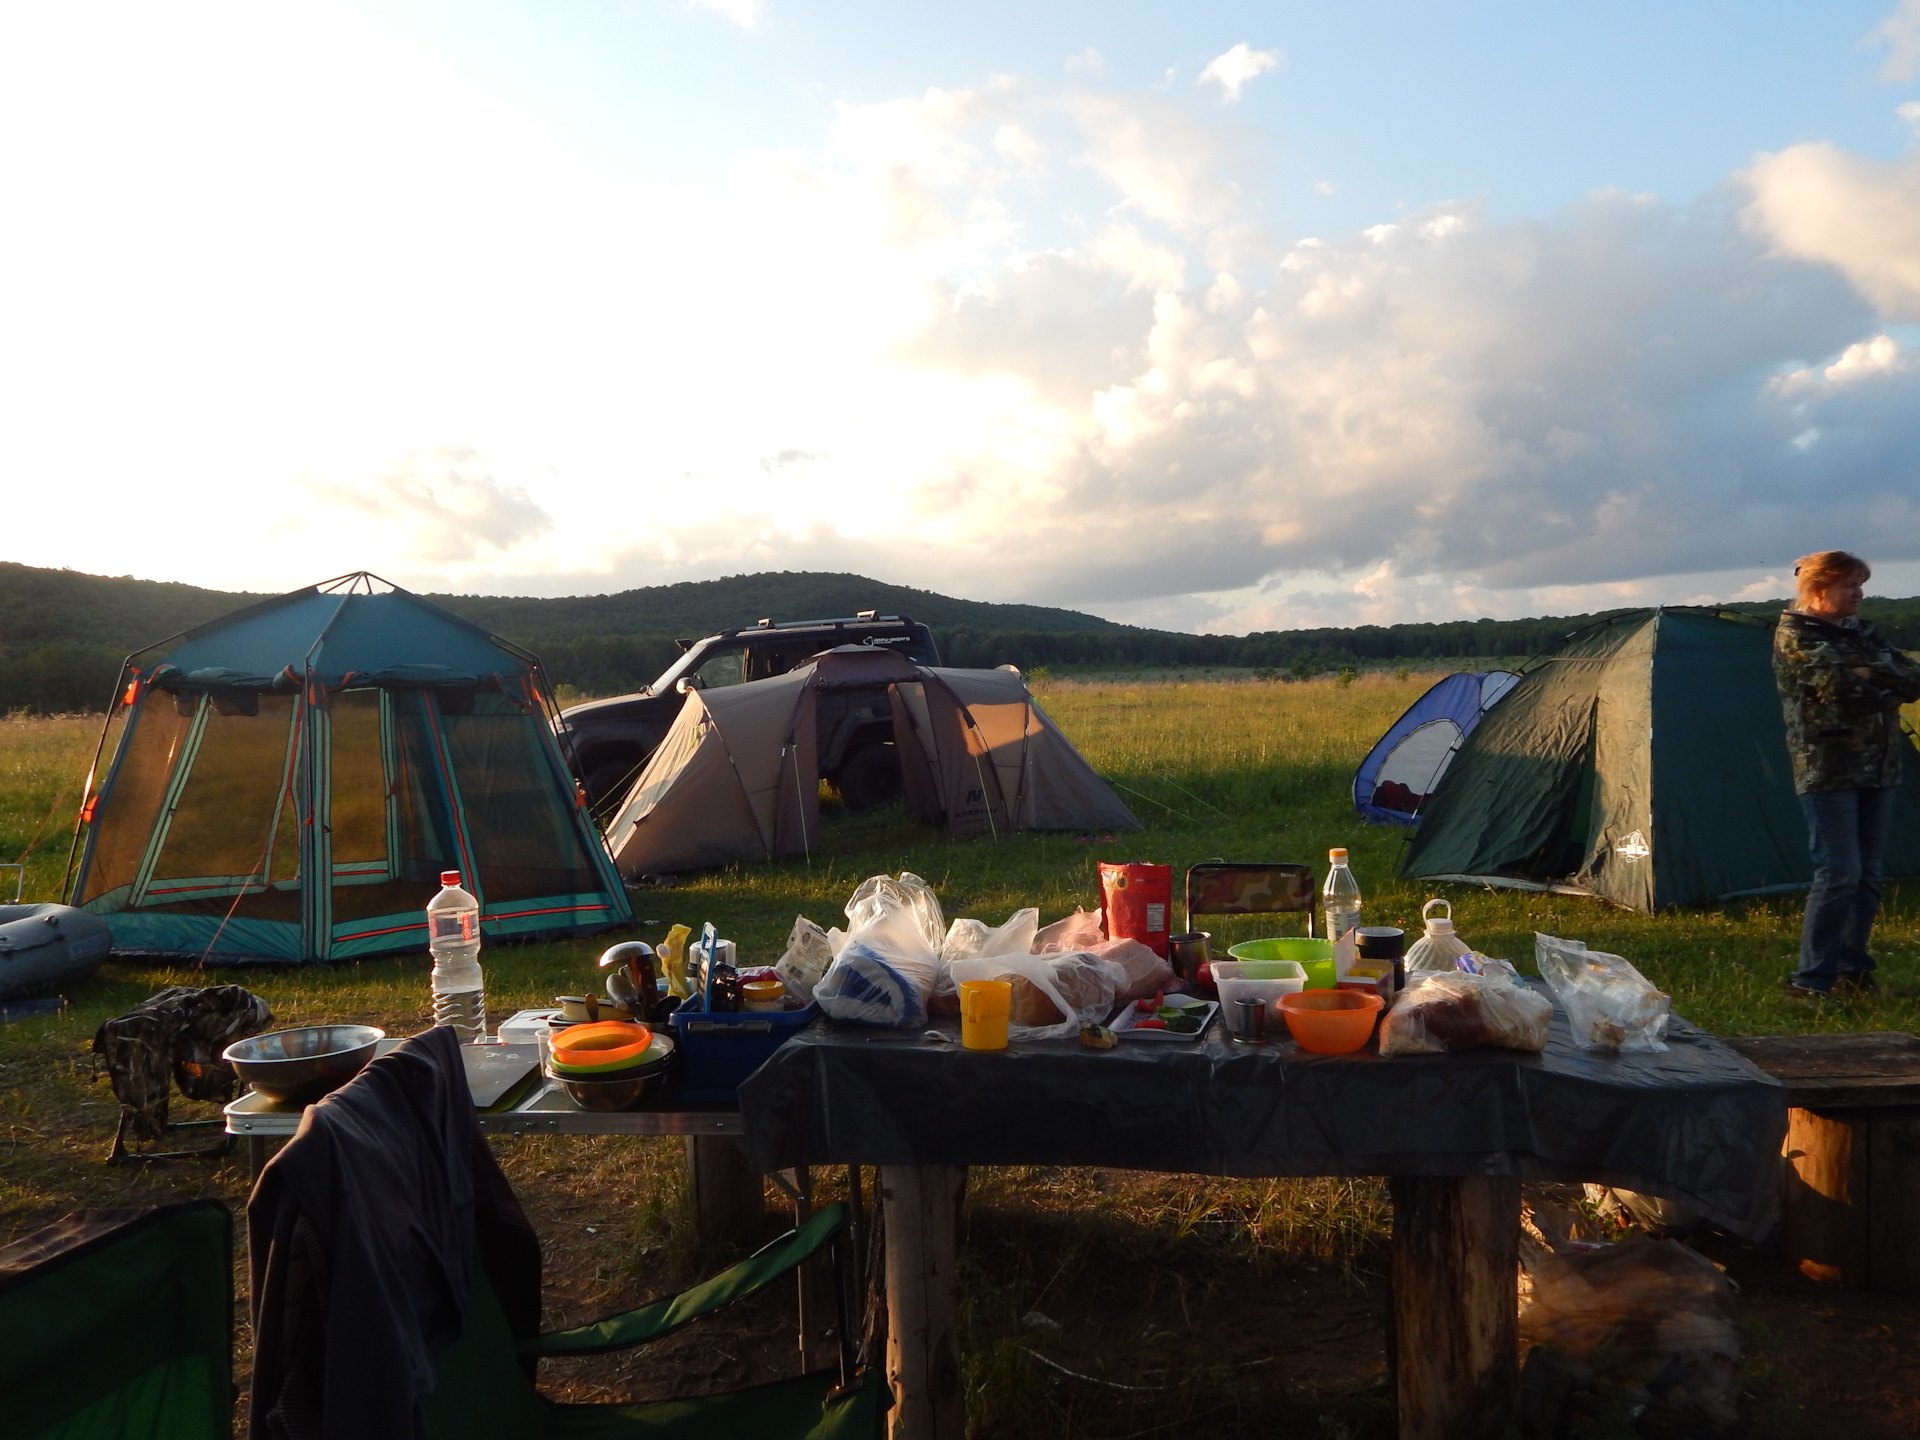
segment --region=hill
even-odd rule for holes
[[[592,636],[697,636],[762,618],[805,619],[852,615],[863,608],[908,615],[937,628],[963,626],[996,631],[1095,632],[1131,629],[1085,613],[1058,608],[972,601],[874,581],[856,575],[806,572],[771,572],[585,596],[560,598],[429,595],[434,601],[510,639],[531,646]],[[129,651],[264,598],[258,594],[213,590],[177,583],[95,575],[0,562],[0,648],[17,652],[52,645],[96,645]]]

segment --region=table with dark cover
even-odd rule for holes
[[[1786,1110],[1784,1088],[1737,1053],[1676,1016],[1665,1053],[1614,1053],[1578,1050],[1556,1006],[1548,1048],[1540,1055],[1488,1049],[1436,1057],[1312,1056],[1283,1037],[1256,1048],[1233,1044],[1218,1023],[1196,1043],[1123,1041],[1115,1051],[1089,1052],[1075,1041],[1025,1042],[991,1054],[963,1051],[945,1024],[942,1039],[819,1023],[784,1046],[739,1089],[747,1145],[759,1169],[830,1163],[919,1168],[918,1189],[938,1189],[931,1168],[1023,1164],[1081,1165],[1236,1176],[1369,1175],[1396,1177],[1396,1248],[1415,1194],[1448,1196],[1447,1181],[1488,1182],[1493,1228],[1516,1225],[1519,1179],[1593,1180],[1684,1201],[1730,1230],[1757,1237],[1772,1224]],[[1456,1426],[1423,1427],[1403,1416],[1402,1434],[1454,1433]],[[1409,1339],[1402,1324],[1396,1349],[1406,1357]]]

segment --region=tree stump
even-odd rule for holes
[[[1516,1412],[1519,1373],[1517,1313],[1520,1186],[1517,1177],[1394,1177],[1389,1183],[1394,1209],[1388,1354],[1401,1440],[1478,1440],[1504,1435]]]

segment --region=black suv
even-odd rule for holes
[[[688,688],[714,688],[784,674],[820,652],[843,645],[871,645],[895,650],[922,664],[941,663],[932,631],[909,618],[862,612],[854,618],[780,623],[765,618],[752,627],[724,631],[697,641],[677,640],[685,653],[647,688],[635,694],[592,701],[564,710],[557,725],[563,749],[598,819],[606,821],[678,715]],[[898,797],[900,785],[890,714],[884,691],[876,697],[855,692],[821,696],[818,729],[821,774],[834,783],[849,809],[873,809]]]

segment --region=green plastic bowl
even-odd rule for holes
[[[1298,962],[1307,973],[1305,989],[1333,989],[1336,984],[1334,945],[1331,940],[1301,937],[1277,937],[1249,941],[1230,947],[1228,954],[1235,960],[1256,962],[1288,960]]]

